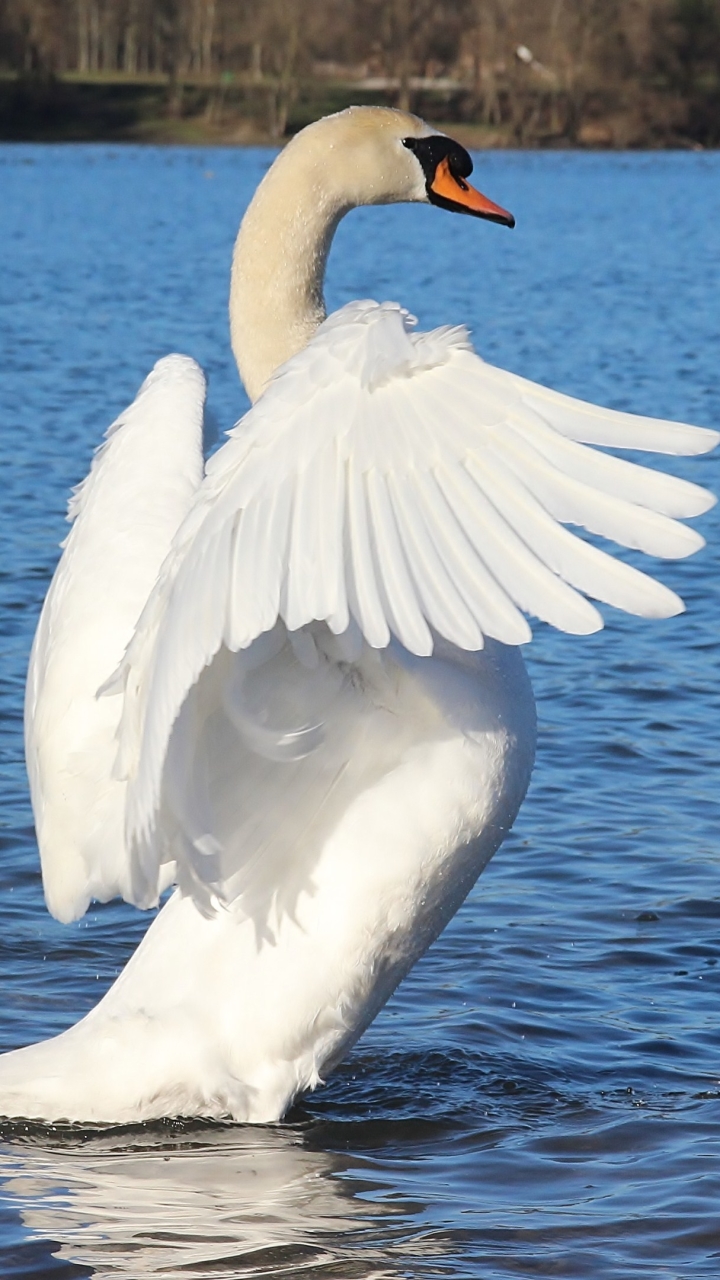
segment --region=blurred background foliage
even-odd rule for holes
[[[643,146],[712,146],[720,143],[720,0],[0,0],[0,136],[7,138],[122,138],[193,141],[262,141],[282,138],[318,115],[356,101],[396,104],[450,125],[472,145],[636,147]]]

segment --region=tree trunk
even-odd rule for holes
[[[136,75],[138,70],[138,26],[137,17],[133,6],[130,11],[127,24],[124,33],[122,70],[129,75]]]
[[[497,82],[496,64],[498,59],[499,47],[498,16],[493,0],[475,0],[476,41],[475,48],[475,81],[474,92],[476,109],[482,122],[487,125],[498,125],[503,120]]]
[[[262,61],[262,44],[260,40],[255,40],[252,45],[251,58],[251,77],[253,81],[257,83],[261,82],[263,78]]]
[[[397,104],[400,110],[410,112],[412,101],[410,79],[412,67],[411,48],[411,0],[394,0],[395,34],[397,53],[396,64],[399,83]]]
[[[100,68],[101,29],[99,8],[94,0],[90,0],[89,8],[88,71],[97,72]]]
[[[77,68],[79,72],[86,73],[90,67],[90,47],[89,0],[78,0],[77,11]]]
[[[101,62],[103,71],[116,70],[118,65],[118,31],[114,7],[106,5],[101,16]]]
[[[201,69],[205,75],[211,75],[213,68],[213,48],[216,14],[216,0],[203,0],[200,50],[201,54]]]

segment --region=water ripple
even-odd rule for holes
[[[656,624],[609,614],[605,632],[579,641],[539,626],[527,656],[540,713],[539,764],[517,826],[456,919],[325,1088],[300,1103],[281,1127],[164,1124],[120,1131],[9,1125],[0,1130],[0,1247],[7,1278],[128,1277],[436,1277],[715,1280],[720,1270],[720,896],[718,889],[720,522],[716,509],[700,522],[710,548],[689,562],[662,564],[659,575],[688,602],[687,615]],[[211,412],[229,427],[246,405],[230,356],[226,320],[228,262],[237,221],[272,155],[266,151],[0,146],[0,278],[2,509],[0,513],[0,895],[1,1048],[60,1031],[96,1002],[140,939],[147,919],[118,903],[95,909],[79,924],[62,928],[44,912],[22,756],[22,698],[29,643],[62,536],[67,491],[83,474],[103,431],[159,355],[179,349],[197,357],[210,375]],[[551,385],[618,407],[716,425],[720,422],[718,283],[720,224],[715,216],[719,155],[547,155],[480,156],[477,183],[518,216],[514,235],[415,207],[359,210],[340,229],[329,276],[330,304],[365,296],[397,297],[428,325],[465,320],[485,357]],[[720,490],[720,458],[672,461],[672,469]]]

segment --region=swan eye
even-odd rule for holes
[[[473,170],[473,162],[467,151],[457,141],[442,135],[432,135],[424,138],[408,137],[402,140],[403,145],[415,154],[423,170],[427,186],[431,188],[440,164],[445,161],[450,172],[463,189],[466,189],[464,181]]]

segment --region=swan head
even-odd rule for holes
[[[361,206],[411,202],[428,204],[513,227],[514,217],[468,184],[473,165],[469,154],[458,142],[435,130],[414,115],[387,107],[353,107],[311,123],[291,140],[266,173],[244,217],[235,247],[230,298],[230,323],[233,349],[241,376],[252,401],[258,397],[277,368],[306,345],[324,318],[323,281],[328,253],[338,223],[351,209]]]
[[[512,214],[494,203],[470,185],[467,180],[473,169],[472,159],[464,147],[452,138],[433,129],[417,116],[391,108],[360,106],[349,108],[317,121],[296,136],[286,150],[302,153],[305,163],[320,166],[324,191],[343,212],[362,205],[410,202],[430,203],[447,210],[486,219],[511,227],[516,224]]]

